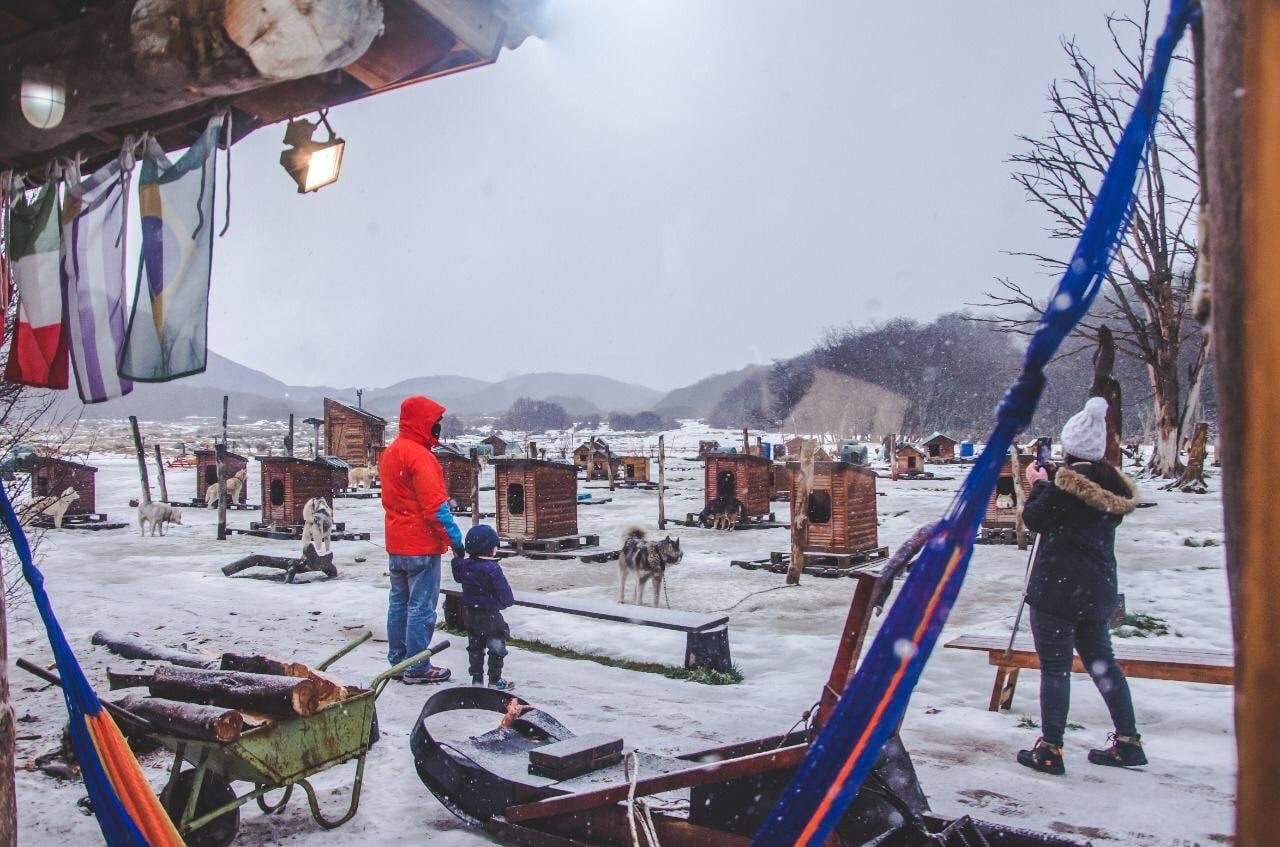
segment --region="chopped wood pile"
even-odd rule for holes
[[[134,662],[106,669],[110,690],[126,690],[125,695],[109,702],[146,722],[151,730],[200,740],[235,741],[244,731],[277,721],[310,716],[333,704],[363,691],[358,688],[348,687],[300,663],[259,655],[225,653],[217,657],[145,644],[132,635],[98,631],[92,642]]]

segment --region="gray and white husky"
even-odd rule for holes
[[[155,536],[158,528],[160,536],[165,536],[165,525],[170,524],[182,524],[181,512],[176,508],[168,504],[149,501],[138,506],[138,521],[141,535],[146,535],[147,525],[150,524],[150,535]]]
[[[666,569],[680,562],[683,558],[679,539],[672,540],[669,536],[659,541],[648,541],[644,528],[632,527],[624,531],[619,562],[619,579],[618,602],[625,603],[625,589],[628,573],[636,575],[636,583],[634,595],[636,604],[643,605],[643,591],[646,583],[652,580],[654,587],[654,606],[658,606]]]
[[[334,525],[331,508],[326,500],[319,496],[311,499],[304,505],[303,516],[303,528],[301,538],[304,551],[309,543],[314,544],[318,552],[320,545],[323,544],[325,554],[331,551],[331,535]]]

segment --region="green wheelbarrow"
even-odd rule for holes
[[[267,814],[283,810],[297,785],[305,792],[313,818],[325,829],[340,827],[357,814],[365,764],[375,720],[374,703],[392,676],[448,648],[446,639],[374,677],[369,687],[310,716],[283,718],[243,732],[237,740],[226,742],[199,740],[152,732],[145,734],[175,753],[169,780],[160,795],[161,801],[189,847],[225,847],[233,841],[239,826],[241,806],[253,801]],[[357,760],[349,807],[341,817],[329,818],[321,811],[315,790],[307,778],[353,759]],[[315,667],[322,671],[372,636],[367,632]],[[238,781],[253,784],[253,790],[237,796],[230,783]],[[281,788],[284,793],[272,804],[266,794]],[[194,766],[183,771],[184,761]]]

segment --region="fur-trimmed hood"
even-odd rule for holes
[[[1063,492],[1104,513],[1123,516],[1132,513],[1136,507],[1136,488],[1132,479],[1117,470],[1116,475],[1123,490],[1122,493],[1109,490],[1083,473],[1064,466],[1057,471],[1053,485]]]

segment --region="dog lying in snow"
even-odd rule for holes
[[[165,524],[172,524],[182,525],[181,512],[176,508],[168,504],[156,502],[145,502],[138,507],[138,521],[141,535],[145,536],[147,524],[150,524],[151,535],[155,536],[158,528],[160,536],[164,536]]]
[[[654,587],[654,606],[659,606],[659,599],[666,569],[680,562],[682,557],[679,539],[672,540],[669,536],[660,541],[647,541],[644,528],[632,527],[623,532],[621,554],[619,558],[619,580],[618,603],[625,602],[625,590],[628,574],[635,574],[636,582],[634,595],[636,604],[643,605],[643,594],[646,583],[652,580]]]
[[[61,529],[64,517],[73,502],[79,499],[79,495],[74,488],[69,486],[59,496],[48,495],[41,497],[27,498],[19,504],[17,509],[21,521],[24,525],[33,521],[38,517],[47,515],[52,517],[54,528]]]
[[[226,487],[228,498],[228,503],[234,503],[239,502],[240,493],[244,487],[247,477],[247,472],[243,468],[226,480]],[[216,482],[209,485],[206,490],[206,506],[212,508],[218,504],[219,486]]]
[[[378,470],[376,466],[369,466],[365,467],[354,467],[349,470],[349,487],[353,489],[362,488],[369,489],[375,486],[378,481]]]
[[[705,527],[714,529],[733,530],[741,520],[745,512],[745,508],[740,500],[735,497],[717,497],[707,504],[699,516],[699,522]]]
[[[331,551],[331,534],[334,526],[331,509],[325,498],[316,497],[311,499],[304,505],[303,516],[303,529],[301,539],[304,551],[308,544],[314,544],[317,550],[322,543],[326,554]]]

